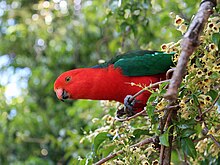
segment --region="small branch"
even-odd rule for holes
[[[143,110],[130,117],[122,118],[118,118],[117,115],[114,117],[116,121],[123,122],[124,121],[128,121],[139,116],[140,116],[146,112],[146,109]],[[179,107],[179,105],[175,105],[173,106],[166,107],[163,109],[159,110],[155,110],[154,113],[162,112],[162,111],[170,109],[169,110],[175,109]]]
[[[170,79],[171,78],[173,73],[175,69],[176,68],[171,68],[173,69],[169,69],[166,73],[166,79]]]
[[[122,154],[124,151],[122,150],[120,150],[114,153],[109,154],[108,156],[100,160],[93,165],[101,165],[111,159],[117,156],[118,155]]]
[[[209,16],[213,13],[213,9],[216,5],[216,0],[203,0],[200,5],[200,7],[189,27],[188,30],[183,37],[183,39],[181,44],[182,50],[179,58],[178,61],[176,69],[175,69],[168,89],[164,97],[169,100],[176,100],[177,98],[178,93],[178,89],[180,85],[185,72],[188,60],[190,56],[195,50],[196,48],[199,44],[199,37],[201,33],[203,30],[205,24],[208,20]]]
[[[212,134],[208,134],[208,135],[216,145],[220,148],[220,144],[215,138]]]
[[[172,149],[173,145],[172,147],[173,135],[174,127],[171,127],[169,130],[169,145],[168,147],[166,146],[161,145],[160,156],[160,164],[163,165],[169,165],[171,161],[171,155]],[[177,111],[169,111],[166,113],[168,113],[165,124],[166,129],[167,129],[172,125],[173,121],[176,117]]]
[[[218,95],[215,99],[212,104],[208,109],[203,112],[202,113],[200,117],[201,117],[206,113],[208,112],[213,108],[220,97],[220,93],[218,93]]]
[[[208,134],[209,130],[206,123],[204,121],[205,128],[203,130],[203,134],[211,138],[214,143],[220,148],[220,144],[215,138],[212,134]]]
[[[185,165],[189,164],[186,162],[188,162],[187,160],[187,156],[184,151],[184,165]]]
[[[161,132],[162,135],[164,131],[164,130],[169,128],[172,124],[173,120],[176,120],[177,113],[178,112],[173,110],[177,110],[179,107],[179,105],[171,105],[175,103],[170,103],[165,109],[164,115],[161,120],[160,123],[159,128]],[[171,159],[172,143],[173,139],[173,135],[174,127],[171,127],[169,131],[169,147],[168,147],[161,145],[160,154],[160,164],[162,165],[166,165],[170,164]]]
[[[125,150],[120,150],[114,153],[109,154],[108,156],[100,160],[93,165],[100,165],[117,156],[118,155],[122,154],[124,151]],[[153,142],[157,142],[158,141],[158,137],[153,137],[145,139],[144,140],[137,143],[129,147],[131,148],[143,146],[143,145],[148,144]]]
[[[210,111],[211,109],[212,111],[212,107],[213,108],[220,97],[220,93],[219,92],[217,96],[210,107],[208,108],[203,112],[202,112],[200,107],[198,107],[198,109],[199,115],[195,117],[195,120],[198,122],[205,120],[203,119],[203,115]]]
[[[161,145],[160,152],[160,165],[164,164],[163,163],[164,155],[165,146],[163,145]]]
[[[173,110],[177,110],[179,107],[179,105],[170,105],[173,103],[170,104],[163,109],[164,113],[164,114],[160,121],[159,130],[160,128],[161,134],[162,134],[164,130],[164,128],[167,122],[167,120],[170,114]],[[161,110],[160,111],[158,110],[157,112],[160,112]]]
[[[193,143],[197,143],[202,140],[203,140],[209,136],[206,135],[202,137],[197,139],[193,140]]]
[[[168,82],[171,80],[169,79],[170,80],[165,80],[157,82],[153,84],[151,84],[148,86],[144,88],[131,97],[130,101],[132,101],[138,96],[147,90],[153,87],[155,87],[159,85],[160,84],[165,83],[163,82]]]
[[[132,102],[136,97],[140,95],[147,90],[153,87],[159,86],[157,85],[164,83],[164,82],[168,82],[171,80],[163,80],[165,81],[160,81],[153,84],[151,84],[148,86],[143,88],[143,89],[139,91],[130,98],[129,97],[129,102]],[[116,120],[119,121],[127,121],[138,116],[139,116],[144,113],[144,110],[135,115],[130,117],[123,118],[121,119],[117,117],[117,114],[115,117]],[[124,106],[124,111],[124,112],[122,112],[121,111],[121,110],[118,110],[117,113],[119,114],[119,111],[121,112],[120,113],[124,114],[123,115],[127,113],[125,113],[123,113],[127,111],[126,110],[126,106]]]
[[[134,118],[136,118],[136,117],[141,115],[146,112],[146,109],[143,110],[130,117],[122,118],[118,118],[116,114],[115,119],[117,121],[123,122],[124,121],[128,121]]]

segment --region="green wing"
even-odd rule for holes
[[[117,56],[111,60],[103,64],[98,65],[93,68],[103,68],[113,64],[115,68],[121,68],[124,75],[129,76],[140,76],[153,75],[166,72],[172,65],[173,67],[172,57],[175,53],[166,53],[157,51],[137,50],[138,51],[133,51],[120,55]]]

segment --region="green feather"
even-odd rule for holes
[[[111,60],[105,63],[96,66],[93,68],[102,68],[107,67],[112,64],[113,64],[115,68],[121,68],[124,75],[129,76],[140,76],[153,75],[166,72],[172,65],[173,67],[172,57],[175,53],[166,53],[157,51],[137,50],[138,51],[133,51],[120,55],[117,56]]]

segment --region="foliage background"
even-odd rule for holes
[[[179,15],[189,22],[192,15],[196,13],[200,1],[183,0],[179,1],[175,0],[166,1],[160,0],[131,0],[96,0],[92,1],[88,0],[53,0],[49,1],[23,0],[0,0],[0,7],[0,116],[0,164],[35,164],[77,163],[79,157],[89,157],[88,153],[92,151],[91,142],[85,139],[82,144],[78,142],[88,133],[95,130],[100,127],[99,123],[93,123],[93,118],[101,118],[108,113],[113,114],[115,110],[109,111],[102,108],[99,101],[88,101],[82,100],[71,102],[59,102],[56,97],[53,91],[53,83],[59,74],[63,72],[75,68],[96,65],[99,59],[109,59],[119,53],[140,48],[145,49],[160,50],[160,45],[173,41],[178,41],[182,36],[181,32],[176,31],[173,24],[173,19],[169,18],[169,13],[173,12]]]

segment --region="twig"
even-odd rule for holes
[[[210,111],[211,109],[212,111],[212,107],[213,108],[220,97],[220,93],[219,92],[217,96],[210,107],[208,108],[203,112],[202,112],[200,107],[198,107],[198,109],[199,115],[195,117],[195,120],[199,122],[204,120],[203,117],[203,115]]]
[[[148,86],[144,88],[132,96],[129,101],[132,101],[138,96],[147,90],[153,87],[155,87],[159,85],[160,84],[165,83],[163,82],[168,82],[171,80],[169,79],[167,80],[165,80],[157,82],[153,84],[151,84]]]
[[[177,65],[176,69],[175,69],[172,77],[170,83],[169,87],[164,97],[169,100],[176,100],[177,98],[178,93],[178,89],[180,85],[185,72],[187,63],[190,56],[194,51],[199,44],[199,37],[203,29],[205,24],[208,20],[209,16],[211,15],[213,11],[213,7],[217,6],[216,5],[216,0],[203,0],[200,5],[200,7],[196,15],[195,16],[183,38],[181,45],[182,49]]]
[[[168,117],[170,113],[168,113],[170,112],[166,109],[162,118],[160,122],[159,128],[161,133],[162,134],[163,134],[165,125]],[[165,154],[165,146],[163,145],[161,145],[160,152],[160,164],[162,165],[164,162],[164,160],[165,156],[164,158]]]
[[[158,86],[158,85],[164,83],[164,82],[168,82],[171,80],[162,80],[164,81],[160,81],[153,84],[148,85],[150,86],[145,87],[141,90],[139,91],[135,94],[129,99],[129,102],[131,102],[138,96],[147,90],[153,87]],[[122,121],[120,122],[125,121],[127,121],[141,115],[142,114],[147,110],[144,110],[130,117],[122,118],[121,119],[117,117],[117,116],[116,114],[115,119],[118,121]]]
[[[208,135],[206,135],[202,137],[197,139],[193,140],[193,143],[197,143],[202,140],[208,137]]]
[[[169,145],[168,147],[166,146],[161,145],[160,156],[160,164],[163,165],[169,165],[171,161],[172,144],[173,139],[173,135],[174,127],[171,127],[169,130],[169,140],[168,138]],[[172,121],[176,116],[177,111],[167,111],[168,115],[166,119],[165,126],[167,130],[170,126],[171,126],[173,122]]]
[[[209,130],[206,123],[204,121],[205,128],[203,130],[203,134],[206,135],[211,138],[214,143],[220,148],[220,144],[215,138],[212,134],[208,134]]]
[[[203,112],[202,113],[200,117],[201,117],[206,113],[208,112],[213,108],[220,97],[220,93],[218,93],[218,95],[215,99],[212,104],[208,109]]]
[[[130,148],[139,147],[149,143],[156,142],[158,141],[158,137],[150,137],[152,138],[148,138],[141,141],[135,144],[130,146]],[[118,155],[122,154],[124,151],[125,150],[120,150],[114,153],[109,154],[108,156],[100,160],[93,165],[100,165],[104,163]]]
[[[163,145],[161,145],[160,152],[160,164],[164,163],[163,162],[164,156],[164,152],[165,146]]]
[[[143,110],[130,117],[122,118],[118,118],[116,114],[115,119],[117,121],[123,122],[121,121],[128,121],[134,118],[136,118],[136,117],[141,115],[146,112],[146,109]]]
[[[186,162],[188,162],[187,160],[187,156],[184,151],[184,165],[185,165],[189,164]]]
[[[115,120],[120,122],[127,121],[128,121],[141,115],[145,113],[146,111],[146,109],[143,110],[130,117],[122,118],[118,118],[116,114],[115,119]],[[166,107],[163,109],[159,110],[155,110],[154,113],[162,112],[162,111],[170,109],[169,110],[175,109],[179,107],[179,105],[175,105],[173,106]]]
[[[208,135],[219,148],[220,148],[220,144],[215,138],[212,134],[208,134]]]
[[[172,120],[176,118],[177,111],[173,111],[179,108],[179,105],[172,105],[175,104],[171,102],[165,109],[164,115],[161,120],[160,123],[159,128],[161,132],[162,135],[164,131],[164,126],[166,130],[167,129],[172,125]],[[171,127],[169,131],[169,147],[168,147],[161,145],[160,154],[160,164],[162,165],[166,165],[170,164],[171,159],[172,143],[173,139],[173,135],[174,127]]]
[[[160,121],[159,130],[160,128],[161,134],[162,134],[164,130],[164,128],[167,122],[167,119],[171,111],[172,112],[174,110],[179,108],[179,105],[171,105],[172,103],[168,105],[163,109],[164,113],[164,114],[161,120]]]
[[[166,73],[166,79],[170,79],[171,78],[173,73],[175,69],[176,68],[171,68],[173,69],[169,69]]]

